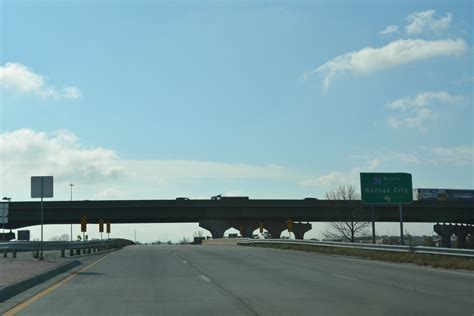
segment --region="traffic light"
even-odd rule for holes
[[[99,232],[102,233],[104,232],[104,220],[100,219],[99,222]]]

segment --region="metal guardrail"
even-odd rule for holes
[[[32,252],[61,250],[61,256],[64,257],[66,250],[70,250],[72,256],[75,249],[78,255],[82,249],[84,254],[86,250],[90,253],[93,251],[99,251],[107,249],[118,248],[124,246],[120,239],[117,240],[113,239],[109,240],[98,240],[83,242],[74,242],[52,241],[46,241],[42,243],[38,241],[31,242],[29,241],[5,242],[0,243],[0,252],[3,252],[3,256],[6,257],[8,253],[12,253],[13,258],[15,258],[17,252],[27,252],[32,251]]]
[[[389,245],[353,243],[321,241],[303,240],[273,239],[242,239],[236,243],[239,245],[264,243],[283,244],[308,245],[330,247],[348,248],[370,250],[400,252],[411,252],[423,254],[455,256],[462,257],[470,257],[474,258],[474,250],[467,249],[447,248],[434,247],[414,246]]]

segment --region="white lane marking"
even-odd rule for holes
[[[181,261],[185,264],[187,264],[189,263],[185,260],[183,260]]]
[[[199,275],[200,278],[207,282],[212,282],[209,278],[204,275],[200,274],[202,275]]]
[[[342,275],[336,274],[332,274],[332,276],[345,279],[357,281],[360,281],[360,279],[350,277]]]

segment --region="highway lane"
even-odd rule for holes
[[[131,246],[111,254],[96,264],[25,307],[17,315],[340,315],[474,315],[474,273],[449,271],[301,252],[247,247],[210,245],[206,246]]]

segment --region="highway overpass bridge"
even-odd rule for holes
[[[86,216],[89,224],[98,223],[100,219],[114,223],[166,223],[199,222],[200,226],[210,231],[214,238],[221,237],[227,229],[233,227],[242,231],[245,237],[250,237],[261,221],[265,228],[274,236],[279,236],[282,231],[286,229],[286,222],[289,218],[294,221],[307,222],[351,221],[354,217],[354,210],[359,210],[357,218],[361,221],[372,221],[372,208],[376,222],[399,222],[399,210],[397,205],[364,205],[359,201],[343,201],[308,199],[303,200],[223,198],[222,199],[200,200],[179,199],[173,200],[118,200],[96,201],[91,200],[77,201],[54,201],[44,202],[44,224],[78,224],[81,216]],[[456,225],[452,225],[446,230],[443,225],[434,225],[440,235],[473,233],[474,215],[474,204],[470,201],[414,201],[413,204],[403,206],[404,222],[447,223],[465,224],[462,229],[456,229]],[[18,202],[10,202],[9,222],[5,227],[13,229],[40,224],[40,202]],[[295,238],[302,238],[305,232],[311,229],[311,223],[295,223],[294,228]]]

